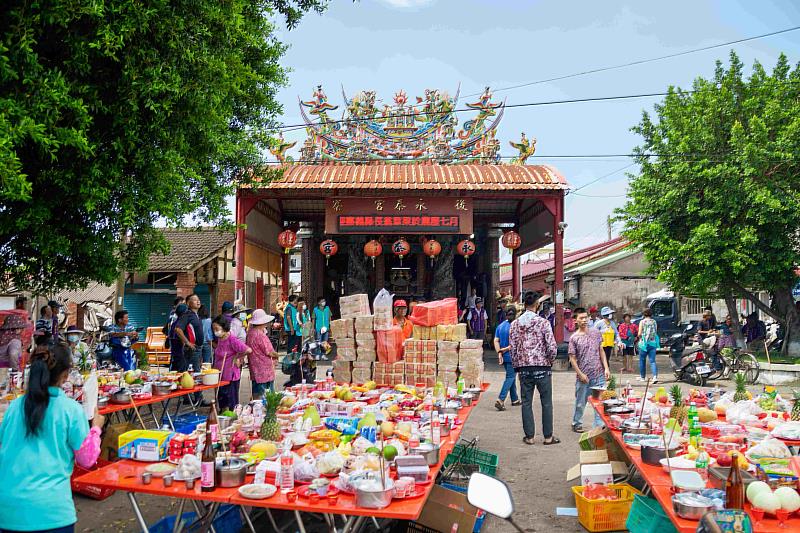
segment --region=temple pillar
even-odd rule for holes
[[[554,260],[554,279],[552,300],[555,304],[555,330],[554,332],[557,343],[561,343],[564,339],[564,330],[563,326],[564,322],[563,314],[564,294],[563,246],[563,197],[555,205],[556,209],[553,218]]]
[[[496,319],[497,295],[500,283],[499,262],[499,254],[500,240],[503,231],[498,228],[490,228],[487,234],[487,251],[485,265],[490,276],[489,294],[487,296],[487,300],[484,305],[490,314],[490,322],[495,326],[499,325],[494,323]]]
[[[513,250],[512,253],[511,265],[512,271],[512,288],[511,293],[514,302],[520,302],[520,289],[521,285],[520,281],[520,255],[517,250]]]
[[[417,286],[414,295],[421,297],[424,297],[425,289],[426,264],[428,259],[421,249],[420,252],[416,254],[416,284]]]

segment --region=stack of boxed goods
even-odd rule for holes
[[[353,364],[352,373],[352,378],[351,382],[357,384],[362,384],[372,380],[372,370],[373,363],[369,361],[361,361],[357,360],[351,364]]]
[[[405,364],[402,360],[398,362],[388,363],[378,362],[374,363],[373,381],[382,384],[394,385],[406,383],[405,374]]]
[[[366,316],[370,315],[370,311],[368,298],[366,294],[357,294],[349,296],[343,296],[339,298],[340,312],[342,318],[353,318],[361,316]]]
[[[330,335],[331,339],[336,340],[347,338],[354,338],[354,318],[342,318],[344,319],[332,320],[330,326]]]
[[[437,327],[431,327],[414,324],[413,329],[412,338],[418,340],[437,340]]]
[[[405,340],[404,345],[405,379],[408,384],[412,384],[423,383],[427,386],[434,386],[436,378],[437,344],[435,340],[417,340],[412,338]]]
[[[457,379],[457,373],[459,366],[459,342],[440,340],[438,346],[437,359],[438,357],[437,381],[447,384],[454,384]]]
[[[332,363],[334,381],[338,383],[352,383],[352,363],[348,361],[344,361],[337,358]]]
[[[373,317],[370,315],[363,317],[357,317],[355,321],[356,360],[362,362],[373,362],[377,359],[376,350],[376,343],[373,331]]]
[[[483,372],[484,368],[483,357],[483,341],[476,339],[468,339],[460,342],[458,356],[460,373],[465,382],[468,387],[479,387],[483,380]]]
[[[414,308],[413,312],[409,318],[413,324],[422,326],[433,327],[439,325],[458,324],[458,318],[457,300],[453,298],[452,298],[417,304]]]
[[[376,352],[378,360],[383,363],[394,363],[403,359],[403,342],[404,340],[402,328],[395,326],[389,330],[375,332],[376,342]]]
[[[393,329],[393,301],[392,296],[386,289],[382,289],[376,296],[373,302],[374,314],[374,321],[373,326],[375,331],[387,331]]]
[[[340,338],[336,340],[337,359],[343,361],[356,361],[356,347],[354,338]]]
[[[459,323],[457,324],[449,324],[437,325],[435,329],[436,331],[435,336],[438,341],[446,341],[459,342],[467,339],[467,334],[466,323]]]

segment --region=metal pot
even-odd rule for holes
[[[233,420],[231,417],[224,415],[218,415],[218,426],[220,431],[224,430],[231,426],[232,422],[233,424]]]
[[[460,397],[463,406],[468,407],[472,405],[473,403],[474,397],[473,395],[469,393],[465,393]]]
[[[223,488],[230,487],[237,487],[245,484],[246,474],[248,466],[247,462],[238,458],[217,460],[215,469],[216,471],[216,485]]]
[[[169,394],[172,392],[172,382],[153,382],[151,389],[153,395],[161,396]]]
[[[673,508],[676,514],[684,519],[698,521],[708,512],[713,510],[713,505],[705,506],[689,505],[681,501],[684,497],[685,493],[681,494],[676,494],[672,496],[672,500]]]
[[[386,479],[386,489],[372,490],[363,490],[364,483],[357,484],[355,487],[356,503],[359,507],[375,509],[382,509],[390,505],[394,494],[394,485],[392,479]]]
[[[97,406],[98,408],[102,408],[106,407],[109,403],[109,397],[107,396],[99,396],[97,400]]]
[[[619,399],[611,399],[603,401],[604,413],[607,413],[610,409],[614,408],[619,407],[625,404],[624,400]]]
[[[667,457],[667,452],[662,446],[652,446],[642,443],[640,448],[642,461],[647,464],[660,467],[661,465],[660,461]],[[670,456],[673,457],[677,454],[677,449],[673,450],[670,450]]]
[[[607,390],[605,386],[594,386],[596,387],[591,387],[591,395],[593,399],[600,399],[603,392]]]
[[[131,402],[131,393],[129,389],[121,389],[111,395],[110,399],[111,403],[120,404],[127,404]]]
[[[440,435],[443,437],[449,436],[451,430],[449,421],[445,418],[445,422],[440,424]]]
[[[428,442],[424,442],[419,445],[416,449],[416,453],[423,456],[429,466],[434,466],[438,464],[439,460],[439,453],[440,449],[439,446]]]
[[[477,402],[480,400],[481,392],[482,394],[482,389],[478,387],[471,387],[473,388],[468,388],[463,391],[470,394],[474,397],[474,401]]]
[[[441,407],[439,412],[441,413],[439,414],[450,415],[457,415],[459,410],[457,407]]]

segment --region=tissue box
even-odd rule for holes
[[[118,457],[122,459],[131,459],[148,462],[158,462],[168,459],[169,443],[174,433],[168,431],[154,430],[133,430],[120,435],[118,441]]]

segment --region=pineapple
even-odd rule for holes
[[[736,373],[735,376],[736,391],[733,398],[734,402],[748,399],[746,387],[746,377],[744,373]]]
[[[679,424],[683,424],[687,414],[687,409],[683,404],[682,391],[679,385],[677,384],[670,388],[669,393],[673,403],[673,405],[670,410],[669,417],[675,419]]]
[[[277,419],[277,411],[283,396],[281,393],[267,390],[264,395],[265,413],[265,418],[260,429],[260,437],[265,440],[278,442],[281,436],[280,425]]]
[[[793,402],[794,402],[790,417],[792,421],[800,421],[800,392],[793,390]]]
[[[616,378],[612,375],[609,379],[608,384],[607,382],[606,390],[601,393],[600,399],[604,401],[605,400],[612,399],[617,397],[616,388]]]

